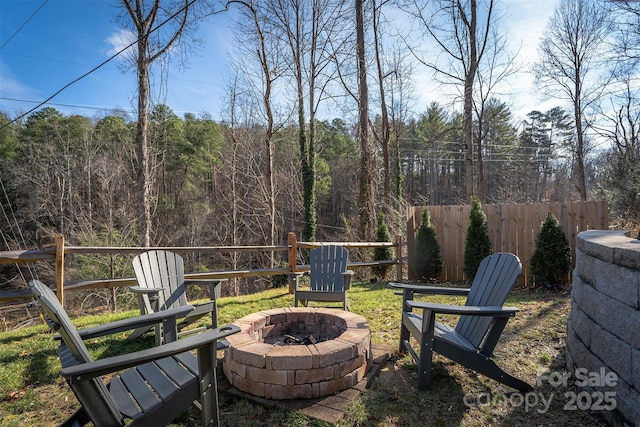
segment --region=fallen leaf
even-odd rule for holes
[[[17,400],[24,396],[26,392],[25,390],[18,390],[20,391],[15,391],[9,394],[4,400],[7,401]]]

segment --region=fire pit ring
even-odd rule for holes
[[[262,398],[275,400],[286,399],[306,399],[322,397],[350,388],[362,380],[372,360],[369,326],[365,318],[351,312],[334,309],[310,307],[293,307],[262,311],[247,316],[233,322],[241,328],[239,333],[226,337],[230,344],[224,355],[223,371],[230,384],[239,390]],[[291,338],[305,342],[289,344]]]

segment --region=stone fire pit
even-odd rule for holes
[[[353,313],[335,309],[303,307],[292,307],[258,312],[235,321],[242,331],[226,338],[231,345],[225,351],[223,367],[224,374],[231,385],[244,392],[267,399],[305,399],[316,398],[332,394],[354,386],[364,377],[372,359],[369,327],[365,318]]]

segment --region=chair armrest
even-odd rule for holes
[[[149,287],[133,286],[128,288],[131,291],[138,294],[153,294],[168,289],[165,287]]]
[[[513,307],[489,306],[478,307],[480,306],[465,306],[442,304],[433,303],[418,301],[407,301],[408,305],[413,308],[417,308],[425,310],[430,310],[436,313],[444,314],[463,315],[485,316],[498,317],[513,317],[520,309]]]
[[[184,283],[212,283],[217,284],[219,283],[228,281],[230,279],[225,278],[215,279],[200,279],[196,278],[190,279],[192,278],[188,279],[185,279]]]
[[[467,296],[470,290],[469,288],[460,288],[444,287],[421,285],[406,284],[402,283],[393,282],[389,282],[388,285],[394,288],[421,294],[432,295]]]
[[[343,277],[344,290],[346,291],[350,289],[352,278],[354,274],[354,271],[350,270],[348,270],[342,273]]]
[[[132,353],[115,356],[69,367],[62,369],[61,374],[72,382],[78,382],[97,377],[156,360],[172,356],[204,346],[226,337],[232,334],[239,332],[240,328],[235,323],[203,333],[191,336],[191,337]]]
[[[124,319],[106,324],[80,330],[78,332],[82,339],[88,339],[112,334],[124,331],[131,330],[143,327],[149,327],[161,323],[165,320],[173,317],[176,319],[182,318],[195,309],[192,305],[184,306],[160,311],[149,314]]]

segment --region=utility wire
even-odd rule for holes
[[[74,84],[88,76],[102,67],[131,47],[138,43],[144,36],[142,36],[137,39],[92,69],[64,86],[49,97],[31,109],[3,125],[0,130],[25,117],[47,103],[56,96]],[[198,0],[192,0],[157,26],[150,30],[149,34],[155,32]]]
[[[126,108],[119,106],[102,106],[104,107],[81,105],[74,104],[56,103],[51,102],[46,104],[50,105],[64,107],[78,108],[94,110],[102,111],[107,110],[121,110],[130,113],[136,111],[130,108]],[[0,97],[0,100],[25,103],[36,104],[40,103],[40,101],[29,100],[13,98]]]
[[[49,0],[44,0],[44,1],[32,14],[11,36],[0,46],[0,50],[1,50],[14,38],[31,19],[41,10],[48,1]]]

